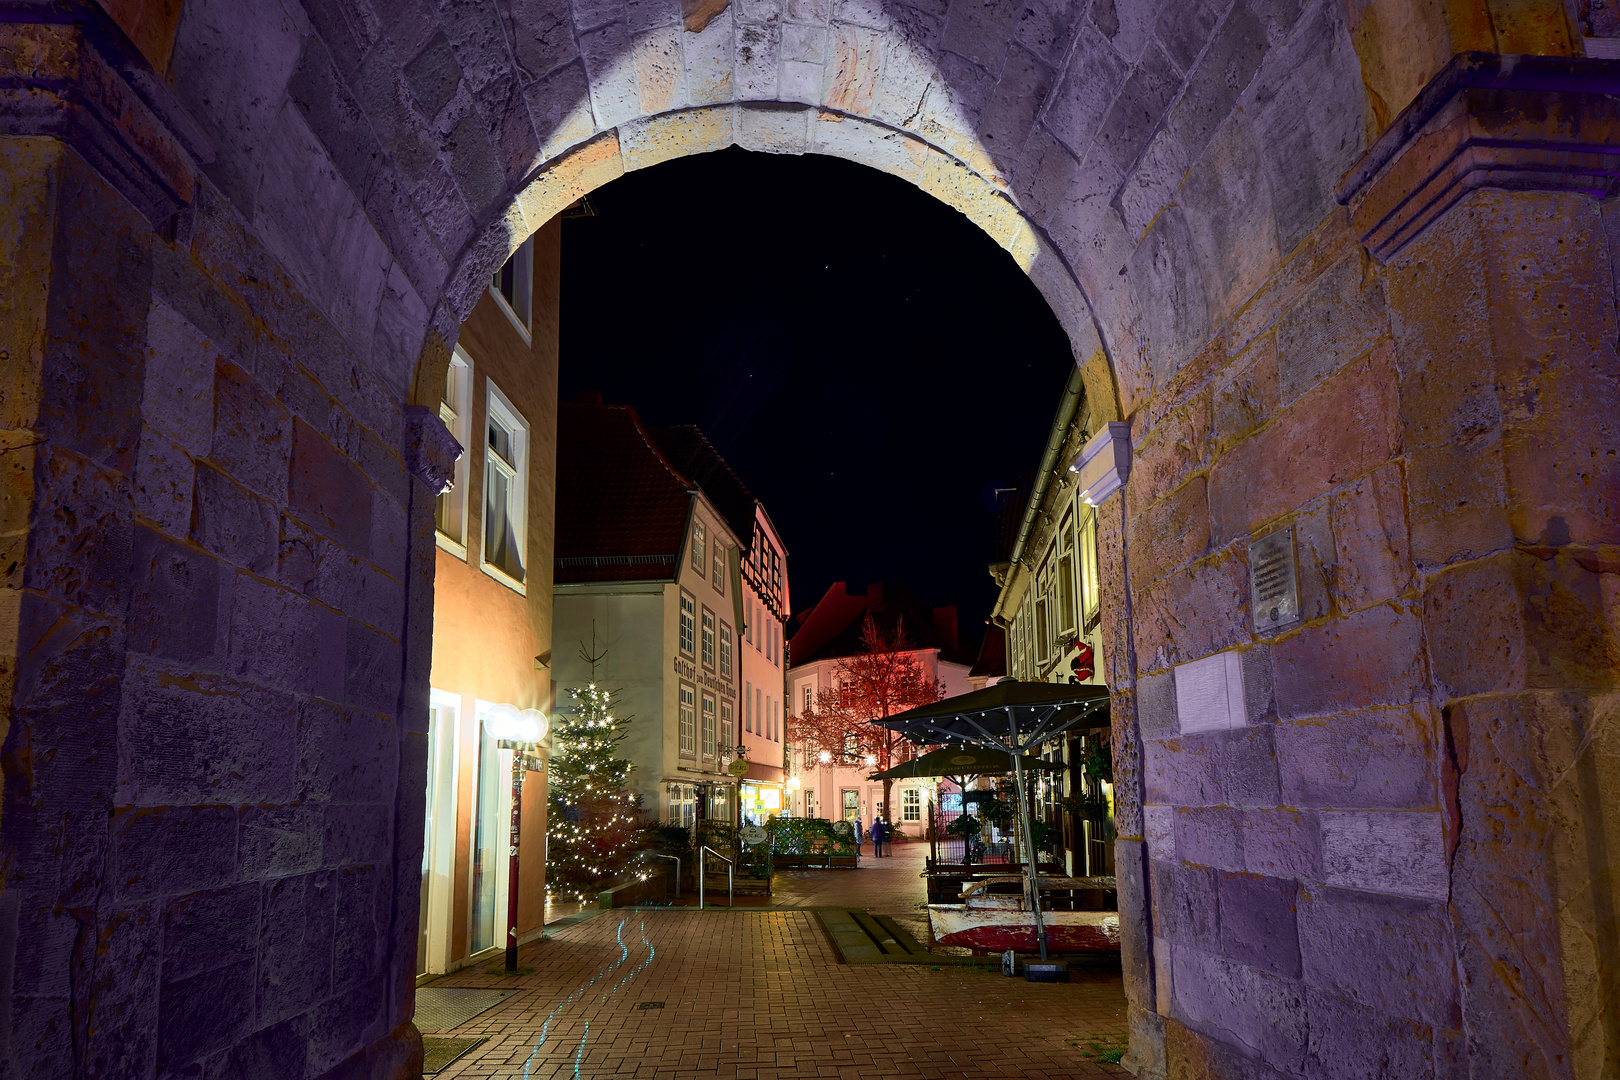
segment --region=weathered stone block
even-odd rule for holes
[[[1240,826],[1238,841],[1242,852],[1242,868],[1253,874],[1285,878],[1314,879],[1320,877],[1322,864],[1321,841],[1317,815],[1284,807],[1271,810],[1251,810],[1236,812]]]
[[[291,690],[295,688],[338,699],[343,693],[347,620],[299,594],[246,574],[237,574],[232,584],[227,670],[238,677],[258,684]]]
[[[1436,742],[1432,719],[1426,706],[1349,711],[1325,717],[1281,723],[1276,726],[1277,755],[1282,777],[1282,801],[1297,807],[1428,809],[1438,806]]]
[[[1175,840],[1175,808],[1164,805],[1144,805],[1142,811],[1144,840],[1153,858],[1170,861],[1178,857]]]
[[[1142,738],[1169,737],[1179,734],[1180,729],[1176,713],[1174,671],[1167,671],[1160,674],[1141,676],[1137,682],[1137,715]]]
[[[680,35],[688,100],[693,105],[707,105],[733,100],[733,12],[728,8],[698,32],[685,32]]]
[[[636,76],[636,67],[631,53],[630,34],[625,22],[613,21],[579,35],[580,47],[590,85],[592,106],[598,130],[604,130],[642,114]]]
[[[207,803],[251,803],[292,798],[295,766],[286,748],[293,745],[295,705],[288,696],[155,659],[135,656],[125,670],[123,702],[119,716],[118,803],[129,806],[193,805]]]
[[[1300,978],[1301,970],[1296,918],[1297,883],[1290,880],[1246,874],[1218,873],[1220,923],[1218,951],[1230,959],[1290,980]]]
[[[1212,396],[1206,392],[1200,392],[1158,418],[1147,435],[1139,438],[1133,433],[1133,462],[1128,484],[1136,504],[1145,506],[1157,501],[1209,459],[1212,419]]]
[[[1387,461],[1400,450],[1400,433],[1395,414],[1397,377],[1391,365],[1391,349],[1385,346],[1355,361],[1278,413],[1277,422],[1214,461],[1209,479],[1213,542],[1218,544],[1249,531],[1262,522],[1324,494],[1337,485]],[[1345,416],[1356,416],[1356,424],[1342,423]]]
[[[1310,1078],[1343,1078],[1347,1080],[1373,1080],[1397,1076],[1414,1080],[1426,1080],[1435,1076],[1432,1055],[1433,1034],[1429,1026],[1406,1019],[1387,1016],[1358,1005],[1339,996],[1312,989],[1306,995],[1311,1031],[1305,1075]]]
[[[326,1069],[343,1061],[386,1033],[382,1004],[386,997],[383,976],[378,977],[337,994],[309,1011],[308,1075],[322,1076]]]
[[[1404,593],[1412,585],[1412,560],[1406,517],[1406,498],[1401,466],[1393,463],[1349,484],[1333,497],[1331,505],[1332,523],[1338,573],[1334,588],[1341,610],[1353,611]]]
[[[1207,553],[1209,546],[1209,518],[1205,478],[1195,475],[1191,480],[1154,504],[1131,516],[1130,521],[1133,585],[1138,588]]]
[[[1281,404],[1287,405],[1389,334],[1389,320],[1381,270],[1358,246],[1323,275],[1307,294],[1280,316],[1277,327],[1278,381]]]
[[[170,901],[164,914],[163,947],[164,982],[174,982],[201,973],[245,962],[253,963],[257,950],[256,936],[262,889],[258,882],[248,882],[217,889],[193,893]]]
[[[1495,428],[1479,432],[1475,437],[1436,447],[1416,446],[1407,450],[1406,476],[1408,491],[1408,511],[1413,560],[1419,568],[1437,568],[1462,559],[1478,557],[1507,548],[1514,539],[1507,514],[1500,434]]]
[[[1213,953],[1221,951],[1220,871],[1189,864],[1164,861],[1156,858],[1151,864],[1153,891],[1153,925],[1157,936]]]
[[[275,564],[277,544],[277,513],[274,504],[253,494],[206,463],[196,468],[190,533],[194,542],[226,561],[258,574],[268,573]]]
[[[1525,686],[1531,661],[1527,655],[1523,600],[1514,573],[1515,556],[1504,554],[1452,568],[1427,580],[1424,594],[1423,618],[1435,680],[1449,697],[1462,697],[1484,692],[1516,689]]]
[[[126,601],[124,576],[129,567],[132,525],[128,480],[71,451],[57,450],[48,444],[35,448],[35,491],[24,568],[24,584],[68,603],[113,615]]]
[[[271,1023],[304,1013],[312,1005],[331,993],[334,931],[334,913],[337,894],[333,873],[324,871],[274,881],[264,886],[263,923],[258,934],[264,942],[257,982],[257,1011],[261,1023]]]
[[[375,866],[351,866],[335,871],[333,875],[334,901],[333,990],[340,993],[351,987],[361,985],[386,966],[386,930],[389,907],[388,875]]]
[[[1163,740],[1145,740],[1143,744],[1143,770],[1146,799],[1151,803],[1161,803],[1180,807],[1217,805],[1224,802],[1222,782],[1223,769],[1221,735],[1210,733]]]
[[[1176,856],[1184,861],[1210,867],[1231,870],[1244,870],[1242,842],[1241,813],[1226,807],[1188,808],[1175,809],[1174,826]]]
[[[1382,1013],[1444,1028],[1460,1027],[1455,969],[1452,959],[1451,931],[1443,906],[1421,900],[1359,893],[1335,888],[1302,890],[1299,899],[1299,931],[1306,983]]]
[[[810,122],[807,147],[812,152],[842,157],[914,181],[919,177],[929,152],[927,144],[915,137],[883,128],[879,125],[822,112]]]
[[[156,521],[169,535],[186,537],[192,521],[195,468],[191,459],[179,445],[151,431],[142,434],[131,491],[135,512]]]
[[[642,115],[652,115],[684,107],[687,103],[684,81],[678,26],[660,26],[635,33],[633,49],[637,91]]]
[[[1303,987],[1299,982],[1281,979],[1251,967],[1184,947],[1174,950],[1174,1000],[1171,1016],[1203,1031],[1207,1036],[1227,1042],[1233,1036],[1259,1053],[1260,1058],[1285,1071],[1301,1071],[1310,1034]]]
[[[1406,704],[1426,697],[1423,663],[1423,626],[1410,606],[1393,604],[1358,612],[1306,630],[1278,642],[1271,650],[1279,716],[1288,719],[1330,714],[1348,708]]]
[[[202,890],[226,884],[236,877],[238,812],[234,807],[216,805],[187,807],[121,808],[113,813],[111,828],[112,846],[112,869],[108,877],[119,900],[130,900]]]
[[[133,532],[133,586],[128,621],[129,649],[189,663],[216,655],[220,625],[220,571],[217,562],[205,553],[167,539],[138,525]]]
[[[774,24],[738,20],[734,48],[733,74],[735,99],[739,101],[775,101],[777,97],[780,56],[780,27]]]
[[[784,154],[801,154],[805,152],[808,125],[812,110],[797,108],[745,106],[738,106],[736,117],[738,145],[757,152]]]
[[[309,1017],[301,1015],[271,1026],[261,1028],[238,1044],[223,1052],[210,1062],[207,1075],[232,1076],[299,1077],[304,1076],[308,1045]]]
[[[254,961],[250,959],[229,966],[217,968],[179,980],[164,980],[159,1000],[158,1061],[159,1075],[185,1075],[179,1070],[207,1055],[238,1042],[251,1031],[254,1017]]]
[[[1221,789],[1225,803],[1239,807],[1274,807],[1280,802],[1279,767],[1272,726],[1237,728],[1214,737],[1221,743]]]
[[[1130,75],[1130,67],[1093,26],[1083,26],[1073,47],[1065,73],[1045,108],[1043,122],[1056,138],[1077,157],[1085,156],[1114,98]]]
[[[392,807],[387,805],[342,803],[333,803],[325,806],[321,859],[322,866],[333,868],[352,864],[385,862],[391,845]]]
[[[1247,562],[1230,548],[1182,570],[1175,571],[1135,597],[1135,645],[1139,663],[1150,670],[1197,659],[1246,640],[1249,635]],[[1200,617],[1190,623],[1184,621],[1187,612],[1198,612]]]
[[[209,455],[214,419],[214,372],[219,350],[189,321],[161,300],[155,300],[148,315],[145,378],[141,401],[141,416],[146,425],[170,438],[194,458]]]
[[[244,879],[278,878],[314,870],[320,866],[322,853],[320,808],[316,806],[296,805],[280,807],[248,807],[243,809],[240,827],[240,853],[241,875]]]
[[[293,425],[291,476],[287,504],[315,529],[333,538],[357,555],[369,554],[371,485],[357,466],[333,447],[331,443],[301,421],[294,420]]]
[[[86,995],[90,1005],[84,1051],[87,1068],[103,1075],[151,1075],[155,1072],[159,996],[164,955],[161,904],[156,901],[115,910],[98,920],[94,974]]]
[[[344,637],[342,688],[342,699],[362,707],[391,714],[398,706],[401,665],[399,640],[369,629],[352,620],[347,620],[346,631],[334,630]]]
[[[1263,424],[1278,407],[1276,338],[1273,334],[1266,334],[1250,345],[1231,370],[1216,385],[1213,401],[1213,451],[1223,453]]]

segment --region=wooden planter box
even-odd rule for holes
[[[824,868],[829,866],[835,868],[853,868],[857,866],[857,855],[836,855],[830,856],[818,854],[797,855],[788,854],[786,855],[775,855],[772,857],[775,868]]]

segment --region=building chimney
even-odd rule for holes
[[[959,647],[957,607],[952,606],[933,608],[933,619],[936,632],[942,640],[947,648],[955,650]]]

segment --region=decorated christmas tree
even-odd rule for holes
[[[562,899],[586,899],[613,885],[634,854],[640,823],[640,797],[626,788],[633,763],[616,755],[630,718],[614,713],[611,692],[595,684],[567,690],[573,704],[555,717],[548,802],[548,885],[551,892]]]

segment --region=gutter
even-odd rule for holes
[[[1029,500],[1010,559],[1010,569],[992,613],[992,621],[1005,628],[1009,620],[1003,610],[1003,603],[1020,571],[1023,552],[1033,528],[1035,519],[1052,477],[1056,471],[1056,463],[1066,439],[1067,430],[1076,412],[1083,393],[1083,384],[1079,365],[1075,364],[1072,368],[1054,418],[1034,487]]]

